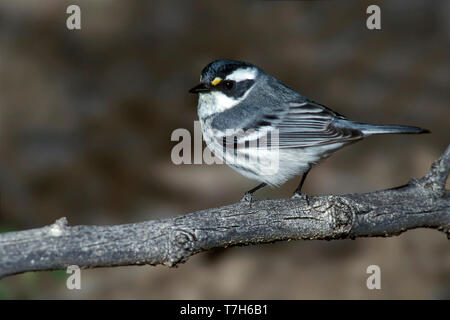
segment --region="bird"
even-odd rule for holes
[[[345,146],[373,135],[384,134],[418,134],[431,132],[429,130],[412,126],[362,123],[350,120],[333,110],[304,96],[270,75],[252,63],[226,59],[220,59],[211,62],[203,68],[198,85],[188,91],[198,95],[198,115],[204,140],[214,155],[238,172],[248,178],[258,181],[258,185],[244,194],[244,198],[251,199],[253,193],[266,186],[278,187],[294,177],[302,175],[299,183],[293,194],[294,197],[303,195],[301,191],[307,176],[313,166]]]

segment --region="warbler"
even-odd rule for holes
[[[312,166],[341,148],[349,144],[375,134],[392,134],[403,133],[412,134],[429,133],[426,129],[410,126],[370,124],[353,121],[327,107],[307,98],[266,73],[260,68],[248,62],[221,59],[210,63],[201,71],[200,84],[188,91],[199,95],[198,104],[198,114],[201,125],[203,137],[207,145],[218,158],[225,161],[230,167],[247,177],[259,181],[259,185],[246,192],[245,196],[249,196],[266,185],[279,186],[294,177],[302,174],[302,178],[293,195],[299,195],[308,173]]]

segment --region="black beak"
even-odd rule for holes
[[[208,92],[212,90],[211,89],[208,85],[204,83],[200,83],[200,84],[196,86],[189,90],[189,93],[193,93],[195,94],[204,92]]]

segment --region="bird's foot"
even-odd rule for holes
[[[248,193],[245,193],[243,197],[240,201],[241,202],[251,204],[253,200],[253,198],[252,194],[247,192]]]
[[[304,200],[309,206],[309,198],[306,194],[302,193],[294,192],[293,197],[292,195],[291,199],[299,199]]]

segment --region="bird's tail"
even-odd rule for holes
[[[338,126],[342,126],[347,128],[351,128],[359,130],[365,135],[369,136],[375,134],[415,134],[430,133],[430,131],[419,127],[399,125],[378,125],[362,123],[346,120],[338,120]]]

